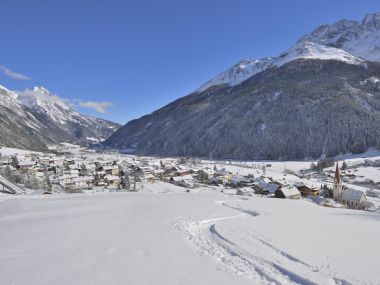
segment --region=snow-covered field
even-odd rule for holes
[[[380,217],[379,213],[321,207],[303,200],[288,200],[264,198],[231,196],[208,189],[198,189],[193,193],[185,193],[183,188],[163,183],[145,184],[142,192],[131,193],[58,194],[46,196],[8,196],[0,199],[0,284],[211,284],[380,284],[378,269],[380,262],[379,248],[380,232]]]

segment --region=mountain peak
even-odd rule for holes
[[[45,95],[50,96],[52,95],[49,90],[48,90],[45,88],[41,86],[36,86],[34,87],[33,87],[32,91],[35,92]]]
[[[294,46],[284,53],[280,55],[277,59],[275,64],[278,66],[282,65],[290,61],[301,58],[306,59],[336,60],[345,62],[349,64],[359,64],[363,61],[361,59],[350,54],[341,49],[336,48],[323,45],[307,41],[299,42]]]
[[[362,23],[363,25],[372,26],[379,26],[380,24],[380,14],[378,11],[377,13],[367,14],[365,16],[363,20],[362,19]]]

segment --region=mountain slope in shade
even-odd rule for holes
[[[106,147],[115,148],[146,155],[179,156],[190,156],[244,159],[301,159],[308,157],[334,156],[340,153],[363,152],[369,147],[380,148],[380,63],[350,64],[344,61],[301,58],[279,66],[269,68],[232,87],[223,85],[216,86],[203,92],[197,92],[179,99],[156,111],[137,120],[131,121],[117,131],[104,143]]]

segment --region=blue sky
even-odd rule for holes
[[[87,102],[89,107],[102,106],[99,102],[113,103],[111,107],[105,108],[107,113],[99,113],[90,108],[79,107],[78,111],[123,123],[151,112],[175,99],[188,94],[213,76],[245,57],[259,58],[276,55],[288,48],[302,35],[311,31],[318,25],[332,23],[343,18],[361,20],[365,14],[380,11],[380,1],[370,0],[324,0],[314,1],[292,0],[193,0],[189,1],[175,0],[104,1],[86,0],[1,0],[0,30],[1,34],[0,51],[0,84],[10,89],[21,90],[41,85],[62,97]]]

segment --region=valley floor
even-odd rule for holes
[[[0,284],[219,284],[380,284],[378,269],[380,262],[377,243],[380,239],[380,214],[361,211],[320,207],[304,200],[292,200],[231,196],[208,189],[196,189],[196,192],[185,193],[183,188],[164,183],[144,185],[144,192],[130,193],[59,194],[48,196],[0,196]]]

